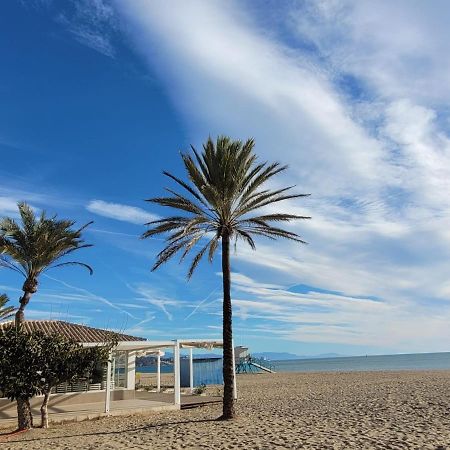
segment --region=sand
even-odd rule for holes
[[[450,370],[433,372],[335,373],[240,375],[237,380],[240,398],[237,406],[238,418],[230,422],[221,422],[213,420],[220,414],[220,404],[190,410],[108,418],[87,422],[58,425],[48,430],[36,429],[0,443],[1,449],[186,449],[291,449],[295,448],[316,449],[450,449]]]

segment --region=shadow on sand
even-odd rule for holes
[[[59,436],[46,436],[29,439],[19,440],[11,440],[10,438],[18,434],[25,432],[30,430],[8,432],[6,433],[0,433],[0,441],[11,443],[16,442],[30,442],[35,441],[56,440],[74,437],[83,436],[99,436],[114,435],[131,432],[145,431],[157,428],[163,428],[167,426],[179,425],[196,423],[200,424],[201,423],[216,422],[222,419],[219,418],[214,419],[188,420],[170,422],[158,424],[153,424],[135,428],[131,428],[115,431],[105,431],[93,433],[66,434]]]

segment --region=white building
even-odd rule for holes
[[[71,404],[104,402],[104,412],[108,414],[111,400],[130,400],[135,398],[136,368],[135,362],[137,354],[154,354],[157,359],[157,390],[160,390],[160,357],[164,349],[173,352],[174,368],[174,404],[179,407],[181,403],[180,374],[180,349],[189,349],[191,382],[191,389],[193,389],[193,348],[209,349],[222,347],[222,340],[205,340],[201,339],[183,340],[151,341],[142,338],[119,333],[114,333],[118,342],[116,347],[112,350],[105,377],[101,383],[93,384],[82,382],[75,384],[62,384],[57,386],[50,402],[67,405]],[[58,320],[32,320],[24,322],[23,327],[26,332],[42,331],[47,334],[57,334],[76,341],[84,346],[98,346],[111,340],[111,331]],[[0,410],[11,402],[7,399],[0,399]],[[0,329],[11,326],[13,322],[5,322],[0,324]],[[32,406],[41,402],[39,396],[32,399]],[[106,374],[110,374],[109,378]]]

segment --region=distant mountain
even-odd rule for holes
[[[299,355],[286,352],[259,352],[257,353],[252,353],[252,356],[260,358],[265,358],[271,360],[283,360],[306,359],[311,359],[328,358],[341,357],[346,356],[335,353],[330,353],[314,355]]]
[[[329,358],[346,357],[350,355],[344,355],[336,353],[323,353],[325,354],[311,355],[306,355],[300,356],[300,359],[314,359]]]
[[[252,356],[259,358],[265,358],[271,360],[284,360],[299,359],[302,357],[301,356],[294,354],[286,352],[260,352],[256,353],[251,353]]]

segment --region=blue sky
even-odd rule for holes
[[[313,196],[284,205],[287,210],[313,216],[313,220],[292,225],[310,244],[305,247],[257,240],[257,252],[241,246],[232,257],[235,342],[257,351],[288,351],[300,354],[326,353],[359,354],[448,350],[450,310],[450,147],[448,27],[450,9],[447,2],[393,1],[288,1],[204,1],[86,0],[68,1],[36,0],[5,3],[0,20],[0,215],[15,216],[17,200],[27,200],[34,208],[85,222],[95,220],[84,237],[95,246],[77,255],[95,268],[93,277],[75,268],[48,272],[25,314],[30,319],[61,319],[120,330],[150,338],[220,337],[221,329],[221,282],[219,262],[202,264],[189,284],[185,280],[186,266],[174,262],[151,274],[150,267],[163,242],[158,239],[139,241],[145,222],[166,213],[143,200],[161,194],[168,183],[161,174],[164,169],[183,175],[178,151],[201,145],[209,135],[226,134],[239,139],[254,137],[260,158],[289,164],[290,170],[278,180],[279,185],[296,184],[299,191]],[[0,286],[17,304],[22,280],[2,269]]]

